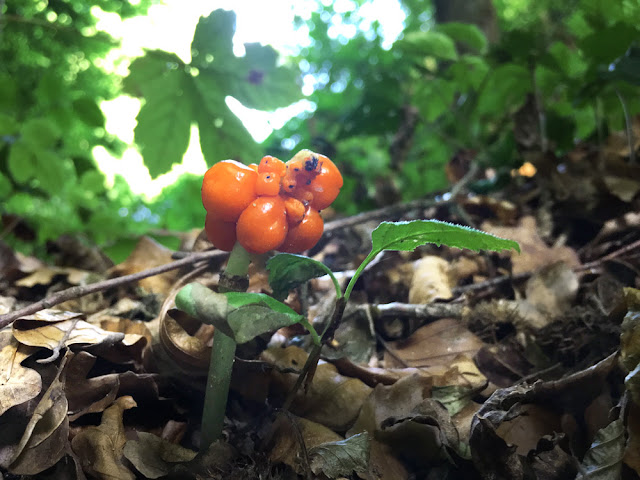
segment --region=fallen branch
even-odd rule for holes
[[[195,253],[176,261],[133,274],[115,278],[87,285],[75,286],[56,293],[42,300],[23,308],[0,316],[0,329],[5,327],[17,319],[23,316],[32,314],[44,309],[50,308],[63,302],[74,299],[93,293],[140,280],[149,277],[157,275],[189,265],[199,262],[225,256],[228,252],[223,252],[219,250],[211,250],[203,252]]]

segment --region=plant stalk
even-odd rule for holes
[[[235,340],[217,329],[214,332],[212,350],[206,388],[202,422],[202,432],[201,451],[206,451],[212,443],[220,439],[222,434],[231,378],[235,356],[236,344]],[[242,291],[238,286],[237,277],[246,278],[250,261],[250,256],[240,244],[236,243],[230,255],[225,271],[221,277],[219,287],[219,291]]]

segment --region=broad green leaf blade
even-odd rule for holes
[[[183,69],[185,66],[181,59],[176,55],[172,53],[168,53],[161,50],[148,50],[143,57],[135,58],[129,67],[129,74],[123,81],[123,90],[128,94],[135,97],[145,96],[154,90],[155,82],[159,80],[169,71],[177,69]]]
[[[105,122],[105,118],[103,113],[95,100],[88,97],[83,97],[73,101],[73,108],[79,119],[91,127],[103,127]]]
[[[477,251],[482,250],[499,251],[513,249],[519,252],[520,248],[517,242],[505,239],[468,227],[435,220],[417,220],[409,222],[383,222],[372,232],[372,240],[373,244],[372,253],[376,254],[384,250],[412,251],[419,246],[429,243]]]
[[[153,85],[148,87],[145,96],[145,102],[137,116],[137,125],[135,129],[135,141],[140,147],[145,163],[149,170],[150,175],[154,178],[169,171],[174,163],[180,163],[188,145],[192,120],[193,109],[198,106],[190,104],[187,93],[193,88],[193,84],[183,69],[177,68],[167,71],[154,81]]]
[[[465,386],[457,385],[439,387],[435,385],[432,389],[432,397],[442,403],[452,417],[461,411],[470,403],[473,389]]]
[[[281,253],[269,259],[266,266],[269,276],[269,283],[273,290],[274,297],[280,300],[284,300],[287,296],[290,290],[306,282],[311,279],[326,275],[330,275],[333,279],[335,284],[335,279],[330,269],[322,263],[305,256],[285,253]]]
[[[227,296],[214,292],[208,288],[198,283],[194,282],[187,285],[180,290],[177,295],[175,301],[177,308],[198,319],[204,323],[210,324],[219,329],[228,336],[233,337],[233,334],[227,323],[227,318],[229,310]]]
[[[310,466],[313,473],[317,475],[322,473],[327,477],[331,479],[345,477],[350,477],[353,472],[366,473],[369,465],[370,447],[370,440],[368,432],[361,433],[340,441],[324,443],[316,446],[309,449]]]
[[[443,33],[432,31],[416,31],[406,34],[404,38],[397,43],[398,47],[407,53],[422,57],[431,56],[442,59],[456,61],[458,57],[455,45],[452,39]]]
[[[476,25],[457,22],[450,22],[437,25],[437,31],[445,34],[456,42],[459,42],[479,53],[485,53],[488,46],[488,42],[483,32]]]
[[[306,319],[284,304],[269,296],[262,294],[237,292],[217,293],[198,283],[191,283],[181,289],[176,298],[176,306],[181,310],[198,319],[204,323],[211,324],[239,343],[245,343],[262,334],[275,331],[280,328],[298,323],[303,324],[311,333],[314,338],[314,342],[320,342],[317,334],[309,324]]]
[[[481,92],[478,99],[477,114],[484,115],[503,115],[520,107],[526,99],[527,95],[532,89],[530,72],[524,67],[518,64],[505,64],[491,71]]]
[[[246,107],[261,110],[272,110],[289,105],[300,99],[302,95],[301,89],[297,83],[299,72],[288,66],[278,65],[278,54],[271,46],[265,46],[255,43],[245,44],[246,53],[244,57],[237,59],[238,69],[236,73],[237,77],[230,84],[229,94],[238,100]]]
[[[230,292],[223,294],[227,297],[229,304],[228,324],[233,331],[236,342],[244,343],[264,333],[271,332],[283,327],[300,323],[308,329],[314,338],[314,342],[318,341],[317,335],[304,316],[300,315],[285,304],[265,294],[253,293]]]
[[[17,183],[24,184],[36,174],[36,160],[34,154],[24,141],[18,141],[10,148],[8,158],[8,170],[13,178]]]
[[[226,70],[228,67],[228,61],[234,59],[233,48],[233,38],[236,26],[236,12],[217,9],[206,17],[201,17],[197,25],[191,47],[192,59],[192,64],[200,68],[210,66],[218,70]]]
[[[585,455],[581,465],[583,473],[579,473],[576,480],[616,480],[620,478],[622,466],[622,459],[624,455],[626,443],[625,428],[622,419],[617,419],[598,431],[593,442]]]

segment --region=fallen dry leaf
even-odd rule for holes
[[[22,366],[21,362],[34,352],[33,348],[22,345],[16,341],[10,331],[6,329],[0,332],[0,416],[6,412],[9,408],[27,401],[37,396],[40,392],[42,388],[42,381],[39,373],[32,369]]]
[[[126,441],[122,417],[124,411],[132,408],[137,405],[131,396],[124,396],[118,398],[113,405],[103,412],[101,424],[97,426],[89,426],[80,431],[72,440],[72,446],[73,450],[80,460],[85,472],[101,480],[135,480],[135,475],[122,463],[123,451]]]
[[[426,256],[415,262],[415,271],[412,278],[409,293],[409,303],[414,304],[423,304],[430,303],[437,299],[447,300],[453,297],[451,289],[453,285],[449,274],[450,266],[446,260],[436,256]]]
[[[53,281],[54,277],[59,276],[64,276],[67,280],[69,284],[78,285],[86,283],[89,277],[93,273],[75,268],[43,266],[27,276],[16,281],[14,285],[31,288],[37,285],[50,285]]]
[[[479,338],[468,330],[459,320],[451,319],[440,319],[417,329],[409,338],[386,343],[389,349],[385,353],[385,364],[390,367],[421,367],[442,365],[447,367],[458,355],[462,354],[472,357],[484,344]]]
[[[356,418],[364,401],[371,392],[371,388],[358,379],[341,376],[334,365],[322,362],[318,366],[317,370],[307,393],[299,390],[290,410],[296,415],[321,424],[339,432],[343,432],[349,428]],[[281,373],[282,369],[291,369],[300,370],[304,364],[308,356],[305,351],[297,347],[292,346],[284,349],[278,348],[271,348],[262,353],[261,358],[268,363],[275,366],[271,373],[272,379],[272,394],[281,397],[286,396],[293,386],[297,378],[297,373]]]
[[[84,314],[47,309],[32,315],[22,317],[13,323],[13,335],[21,344],[37,347],[44,347],[53,351],[55,355],[60,349],[71,345],[82,344],[95,345],[103,342],[111,344],[122,341],[125,335],[119,332],[108,332],[83,320]]]
[[[513,266],[512,273],[515,275],[534,271],[544,266],[563,261],[571,268],[579,266],[580,262],[576,253],[573,249],[565,246],[551,247],[547,246],[538,233],[535,218],[531,216],[526,216],[521,219],[519,225],[512,227],[506,227],[494,225],[489,222],[484,222],[481,227],[482,230],[504,238],[512,239],[519,243],[522,253],[506,253],[502,254],[511,256]]]
[[[15,448],[8,470],[16,475],[35,475],[55,465],[64,455],[68,439],[69,421],[67,415],[67,402],[64,392],[64,384],[58,379],[64,365],[60,365],[56,376],[36,407],[24,430],[22,437]]]
[[[178,462],[187,462],[192,460],[196,457],[196,452],[165,440],[150,433],[144,432],[137,432],[137,440],[130,440],[126,442],[123,451],[124,455],[145,478],[153,479],[168,475],[174,464]]]
[[[173,261],[172,255],[173,251],[165,247],[149,237],[142,236],[134,249],[125,261],[115,266],[109,270],[110,276],[121,276],[133,274],[148,269],[163,265]],[[143,279],[138,282],[139,286],[148,292],[160,294],[164,296],[168,295],[177,277],[177,271],[172,271]]]

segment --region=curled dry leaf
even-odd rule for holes
[[[63,383],[58,379],[63,366],[61,366],[51,384],[40,400],[26,426],[22,437],[16,446],[8,470],[17,475],[35,475],[55,465],[64,455],[68,439],[69,422],[67,415],[67,401],[65,396]]]
[[[291,407],[291,411],[297,415],[319,423],[337,431],[345,431],[350,427],[356,418],[364,401],[370,394],[371,388],[358,379],[343,376],[338,373],[336,367],[328,363],[320,363],[318,367],[312,382],[307,392],[299,391]],[[276,348],[271,348],[262,353],[262,359],[276,367],[272,371],[272,392],[281,397],[285,397],[293,386],[297,378],[297,373],[286,373],[281,370],[288,369],[300,371],[308,356],[302,349],[293,346],[284,349]]]
[[[187,462],[193,460],[197,453],[181,446],[167,441],[150,433],[144,432],[137,432],[137,440],[129,440],[125,445],[123,451],[124,455],[145,478],[152,479],[158,478],[169,474],[174,464],[178,462]]]
[[[326,427],[318,423],[291,415],[279,415],[273,426],[273,431],[270,437],[269,459],[274,463],[285,463],[301,474],[305,474],[304,458],[309,454],[308,450],[319,445],[343,440],[343,437]]]
[[[13,323],[13,335],[21,344],[37,347],[46,347],[58,353],[60,349],[70,345],[81,344],[95,345],[103,342],[114,343],[121,341],[124,337],[123,333],[108,332],[83,320],[84,315],[77,313],[47,309],[32,315],[22,317]]]
[[[123,412],[136,406],[135,402],[131,396],[124,396],[118,398],[113,405],[103,412],[101,425],[86,427],[75,436],[72,441],[73,450],[80,460],[85,472],[101,480],[134,480],[135,476],[122,462],[123,451],[126,441],[123,423]]]
[[[40,392],[42,388],[42,381],[39,373],[34,370],[21,365],[22,361],[26,359],[35,349],[22,345],[15,340],[9,330],[4,330],[0,332],[0,416],[6,412],[9,408],[27,401],[37,396]]]
[[[451,267],[447,261],[437,256],[426,256],[415,262],[415,270],[411,282],[409,293],[409,303],[414,304],[423,304],[430,303],[437,299],[447,300],[453,297],[451,289],[453,286],[449,272]]]

